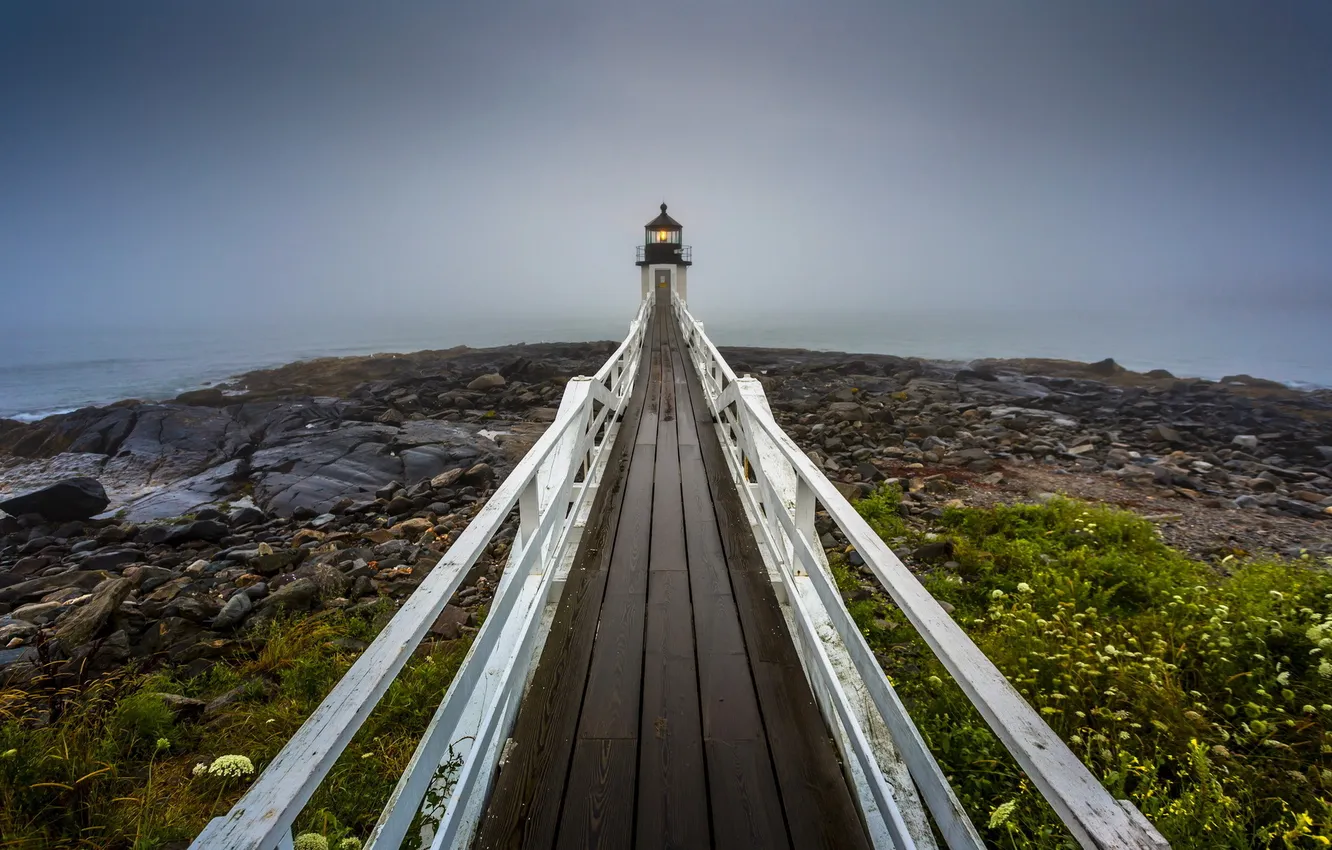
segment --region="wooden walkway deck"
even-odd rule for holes
[[[809,689],[717,441],[697,377],[689,366],[668,304],[659,294],[642,367],[584,537],[530,688],[517,717],[512,750],[497,780],[475,845],[481,848],[769,848],[868,848],[869,844],[826,726]]]

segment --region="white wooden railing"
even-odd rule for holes
[[[290,849],[293,822],[415,650],[516,504],[520,526],[486,620],[391,796],[367,846],[399,848],[419,811],[426,826],[404,846],[451,847],[465,845],[478,821],[493,771],[516,713],[531,662],[545,636],[540,617],[557,576],[568,569],[618,428],[618,414],[632,391],[653,301],[644,300],[625,340],[592,378],[575,378],[567,384],[555,421],[505,480],[410,598],[228,814],[213,820],[190,846],[196,848]],[[453,786],[446,798],[422,808],[432,785],[438,791]],[[440,767],[452,759],[457,772],[444,778]]]
[[[838,745],[876,847],[935,847],[929,818],[951,848],[981,848],[981,839],[840,599],[814,526],[816,504],[823,507],[1083,847],[1159,848],[1169,846],[1135,807],[1112,798],[776,423],[757,379],[737,378],[682,301],[671,304],[717,429],[724,455],[792,630],[807,676]],[[499,758],[545,635],[542,615],[567,573],[618,429],[618,414],[633,389],[654,299],[642,303],[626,339],[594,377],[570,380],[555,420],[387,626],[228,814],[212,821],[191,846],[198,848],[291,848],[291,826],[516,505],[519,530],[485,622],[385,807],[368,847],[466,847],[478,823]],[[422,815],[418,834],[407,836],[418,813]]]
[[[948,847],[980,848],[983,844],[839,596],[815,528],[816,505],[821,505],[1073,835],[1086,848],[1168,848],[1164,838],[1129,801],[1117,801],[1030,706],[775,421],[759,380],[737,377],[679,298],[672,307],[710,407],[727,461],[773,579],[782,586],[807,674],[848,764],[860,768],[856,781],[866,810],[867,796],[876,804],[893,844],[900,847],[934,843],[912,812],[909,789],[888,781],[898,763],[904,765]],[[876,721],[888,728],[892,741],[871,740]]]

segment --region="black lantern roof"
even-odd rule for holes
[[[646,225],[646,229],[651,230],[682,230],[682,225],[667,214],[667,205],[663,202],[660,206],[661,213]]]

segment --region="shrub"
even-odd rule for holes
[[[1163,544],[1152,525],[1132,514],[1059,499],[1047,504],[947,510],[936,529],[952,539],[956,571],[936,570],[922,577],[928,589],[955,605],[954,617],[992,661],[1112,793],[1137,805],[1175,847],[1250,847],[1327,844],[1332,792],[1332,660],[1332,574],[1306,561],[1229,562],[1226,575]],[[990,842],[1018,847],[1073,846],[1058,820],[945,671],[886,599],[877,598],[848,605],[978,827]],[[857,507],[871,524],[884,522],[884,502],[866,499]],[[841,562],[833,565],[843,589],[855,582]]]

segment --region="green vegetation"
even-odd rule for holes
[[[37,686],[0,692],[0,846],[101,848],[181,846],[214,817],[225,813],[343,675],[383,621],[328,611],[304,618],[276,621],[251,639],[251,650],[245,657],[217,664],[202,675],[182,682],[168,670],[128,670],[74,687]],[[296,824],[296,832],[322,835],[330,847],[351,846],[366,837],[468,648],[469,639],[424,643],[341,757]],[[160,693],[207,700],[231,693],[236,701],[206,717],[198,708],[173,709]]]
[[[938,541],[951,541],[952,556],[921,579],[935,596],[952,604],[957,622],[1113,794],[1136,804],[1176,848],[1318,847],[1332,844],[1332,573],[1318,561],[1227,560],[1215,569],[1164,545],[1152,524],[1129,513],[1058,499],[1047,504],[948,510],[933,530]],[[1074,847],[1054,814],[893,604],[878,595],[854,602],[862,583],[841,557],[832,566],[851,610],[987,842],[1002,847]],[[862,515],[889,543],[921,544],[926,536],[908,529],[898,514],[898,491],[885,489],[857,504]]]

